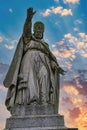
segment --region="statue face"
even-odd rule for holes
[[[43,37],[43,32],[39,30],[36,30],[34,33],[34,37],[37,39],[42,39]]]

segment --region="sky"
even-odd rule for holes
[[[36,12],[32,22],[33,24],[37,21],[42,21],[45,25],[44,39],[49,45],[50,49],[54,55],[55,55],[60,66],[66,71],[65,75],[60,77],[60,93],[59,114],[64,115],[65,121],[65,125],[68,127],[76,127],[80,129],[78,130],[87,130],[87,1],[85,0],[7,0],[9,1],[4,0],[0,0],[0,130],[2,130],[5,126],[5,124],[6,118],[10,117],[10,113],[6,110],[6,108],[4,104],[6,96],[7,90],[3,85],[3,81],[10,65],[12,59],[18,42],[20,37],[21,36],[23,31],[23,27],[26,17],[27,8],[32,7]],[[32,32],[33,34],[33,30],[32,28]]]

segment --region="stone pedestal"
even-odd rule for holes
[[[64,126],[64,117],[60,115],[32,115],[30,116],[14,116],[7,119],[6,124],[6,129],[4,130],[78,130],[74,128],[70,129]]]
[[[12,116],[6,120],[6,125],[5,130],[79,130],[76,128],[69,128],[65,127],[64,120],[64,116],[56,114],[57,112],[56,106],[53,106],[49,104],[50,105],[42,105],[32,104],[30,105],[25,106],[19,105],[21,106],[17,105],[19,106],[16,105],[12,110]]]

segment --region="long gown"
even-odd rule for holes
[[[37,101],[35,102],[45,103],[50,102],[51,98],[51,94],[53,93],[54,81],[54,76],[51,67],[51,65],[49,57],[49,53],[41,42],[36,42],[38,41],[31,40],[24,48],[24,54],[21,62],[20,71],[18,77],[18,82],[16,98],[16,103],[21,104],[30,104],[32,102]]]

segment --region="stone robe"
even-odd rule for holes
[[[23,39],[21,38],[19,42],[13,59],[12,63],[8,72],[5,80],[4,81],[4,85],[9,88],[8,91],[6,101],[6,105],[8,110],[10,110],[10,108],[14,107],[14,104],[31,104],[29,103],[35,102],[43,104],[50,103],[54,102],[55,99],[54,98],[58,96],[57,89],[60,89],[56,87],[59,87],[56,81],[58,80],[58,75],[55,74],[57,73],[53,71],[51,65],[51,61],[53,61],[53,59],[55,63],[54,57],[50,57],[50,53],[51,53],[47,44],[47,43],[40,41],[38,41],[34,39],[30,40],[30,42],[25,45],[23,43]]]

